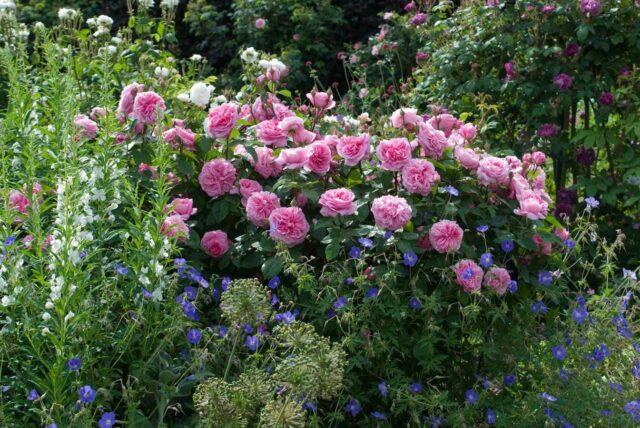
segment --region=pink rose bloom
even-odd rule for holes
[[[253,193],[262,191],[263,189],[260,183],[254,180],[248,179],[239,179],[239,187],[240,193],[242,197],[242,202],[244,206],[247,200]]]
[[[397,129],[408,128],[406,129],[410,130],[414,129],[418,124],[422,122],[422,117],[418,114],[416,109],[410,108],[402,108],[393,112],[390,119],[393,127]]]
[[[255,27],[258,29],[262,29],[265,27],[266,23],[265,19],[261,18],[257,18],[254,23]]]
[[[445,149],[450,145],[444,132],[433,128],[428,122],[420,125],[417,138],[419,143],[423,148],[427,156],[436,160],[441,158]]]
[[[429,231],[429,239],[432,246],[437,253],[449,253],[459,250],[463,237],[463,229],[454,221],[446,220],[442,220],[432,225]]]
[[[310,93],[306,94],[307,99],[309,100],[312,105],[318,109],[323,110],[327,110],[333,108],[336,104],[334,100],[331,92],[319,92],[314,90]]]
[[[276,120],[281,121],[288,117],[296,116],[295,115],[289,108],[289,107],[282,103],[278,102],[274,102],[272,106],[273,116],[273,118],[278,119]]]
[[[228,251],[229,247],[229,240],[227,235],[224,231],[218,230],[206,232],[203,236],[201,240],[201,246],[205,252],[214,258],[220,258]]]
[[[166,218],[161,227],[160,232],[166,236],[171,238],[174,237],[181,242],[186,242],[189,233],[189,229],[180,215],[175,214]]]
[[[326,174],[329,170],[331,165],[332,153],[329,146],[320,142],[316,142],[307,146],[308,158],[304,167],[308,170],[321,175]]]
[[[544,240],[540,235],[537,234],[533,236],[533,240],[537,247],[537,249],[541,254],[546,255],[551,255],[552,251],[552,243]]]
[[[257,158],[255,161],[252,156],[248,159],[256,172],[264,178],[276,177],[279,176],[282,171],[282,165],[273,155],[273,150],[266,147],[255,147]]]
[[[505,159],[509,165],[509,170],[510,172],[515,174],[523,172],[522,171],[522,167],[523,165],[521,160],[514,156],[506,156]]]
[[[511,198],[516,197],[524,192],[524,191],[531,190],[530,184],[526,178],[520,174],[514,174],[510,182],[510,189],[511,193],[510,196]]]
[[[165,207],[165,211],[171,214],[175,214],[179,215],[184,221],[188,220],[191,215],[197,213],[197,208],[193,208],[193,200],[189,198],[175,198],[172,202]]]
[[[309,200],[303,193],[298,191],[295,195],[293,202],[296,206],[302,208],[306,206],[308,204]]]
[[[91,119],[95,121],[102,117],[106,116],[107,112],[107,110],[103,107],[94,107],[91,111],[89,115]]]
[[[188,150],[193,151],[195,150],[195,133],[191,130],[178,125],[164,132],[163,133],[163,140],[171,145],[176,150],[183,146]]]
[[[456,147],[454,150],[454,154],[459,163],[465,168],[472,171],[476,171],[479,165],[480,159],[480,155],[470,148]]]
[[[138,123],[143,125],[148,124],[155,124],[158,118],[163,117],[166,107],[164,101],[161,96],[151,91],[147,92],[140,92],[136,95],[133,106],[133,110],[131,114],[132,118],[138,121]]]
[[[381,168],[391,171],[398,171],[411,160],[412,149],[410,144],[406,138],[395,138],[388,140],[382,140],[379,144],[376,151],[377,155],[381,162]]]
[[[305,147],[296,148],[283,149],[277,159],[280,164],[284,165],[286,169],[298,169],[304,167],[309,157],[309,150]]]
[[[463,259],[454,265],[453,269],[456,275],[456,283],[462,287],[465,292],[470,293],[480,291],[483,277],[483,271],[474,261],[467,259]]]
[[[526,217],[532,220],[540,220],[546,218],[548,211],[548,203],[536,192],[532,190],[526,190],[519,195],[518,196],[518,200],[520,204],[519,208],[514,210],[514,214]]]
[[[285,147],[287,143],[287,133],[279,127],[279,123],[277,119],[271,119],[259,123],[256,128],[258,139],[266,145],[276,147]]]
[[[537,190],[542,192],[545,190],[546,184],[546,173],[541,169],[539,170],[538,170],[536,175],[531,182],[532,188],[533,190]]]
[[[554,232],[554,233],[557,237],[563,241],[567,240],[570,236],[570,235],[569,231],[564,228],[556,228]]]
[[[204,128],[206,133],[209,137],[214,139],[219,138],[227,138],[231,133],[238,119],[238,108],[237,104],[232,102],[233,103],[224,103],[216,107],[211,108],[210,112],[204,122]]]
[[[94,139],[96,137],[98,130],[98,124],[84,115],[77,115],[74,119],[74,124],[76,128],[79,132],[79,135],[90,140]]]
[[[471,123],[467,123],[463,125],[462,125],[458,131],[458,132],[465,140],[470,141],[474,140],[475,139],[477,135],[477,131],[476,127],[472,124]]]
[[[116,112],[116,115],[121,122],[124,122],[128,116],[132,113],[133,109],[134,101],[138,92],[144,91],[144,85],[133,82],[123,88],[119,102]]]
[[[289,247],[296,246],[304,241],[309,230],[309,225],[302,210],[298,207],[289,207],[285,208],[277,208],[272,211],[269,217],[270,230],[269,231],[270,235],[274,240],[282,242]]]
[[[345,161],[345,165],[350,166],[356,165],[365,158],[369,156],[371,147],[370,142],[370,136],[367,134],[363,134],[358,136],[343,136],[338,143],[336,147],[337,152]]]
[[[201,187],[206,194],[214,199],[227,193],[233,188],[236,177],[236,169],[229,161],[219,158],[205,163],[199,175],[198,179]]]
[[[509,177],[510,165],[506,160],[492,156],[486,156],[480,160],[479,165],[477,170],[478,182],[482,185],[493,188],[509,185]]]
[[[322,216],[335,217],[338,215],[346,216],[354,214],[356,211],[356,205],[354,201],[355,197],[354,193],[350,190],[345,188],[338,188],[329,190],[323,193],[319,199],[319,203],[322,207],[320,212]]]
[[[546,155],[542,152],[538,151],[532,153],[532,162],[539,166],[545,163],[546,159]]]
[[[280,208],[280,201],[277,195],[273,193],[265,191],[259,191],[251,194],[247,200],[246,205],[246,209],[247,219],[256,226],[265,227],[269,225],[269,217],[273,210]]]
[[[29,205],[29,199],[19,191],[15,190],[11,190],[8,197],[9,206],[14,209],[23,214],[27,214],[27,209]]]
[[[371,207],[371,211],[374,217],[376,225],[385,230],[396,230],[401,228],[407,224],[411,218],[412,214],[412,209],[404,198],[388,195],[374,199]]]
[[[402,185],[411,193],[422,194],[420,195],[426,196],[430,193],[433,185],[440,181],[440,177],[432,163],[423,159],[412,159],[402,168]]]
[[[511,280],[510,276],[507,270],[503,268],[497,267],[492,267],[484,276],[484,285],[491,288],[499,295],[503,295],[507,291],[509,284]]]
[[[445,136],[449,137],[452,131],[461,127],[464,123],[450,114],[446,113],[444,114],[440,114],[432,117],[426,122],[433,128],[444,132]]]
[[[313,142],[316,136],[314,133],[309,131],[304,128],[304,120],[296,116],[289,116],[280,121],[279,125],[278,125],[281,130],[289,136],[291,136],[296,144],[306,143],[307,144]]]

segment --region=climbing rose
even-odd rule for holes
[[[478,182],[482,185],[493,188],[509,185],[509,163],[504,159],[491,156],[486,156],[479,161],[479,165],[477,170]]]
[[[187,237],[189,233],[189,228],[184,222],[181,216],[177,214],[175,214],[168,217],[163,223],[159,231],[168,237],[175,237],[181,242],[185,242]]]
[[[502,295],[507,291],[509,284],[511,280],[509,273],[506,269],[497,267],[492,267],[484,276],[484,285],[489,287],[493,289],[497,294]]]
[[[367,134],[363,134],[358,136],[343,136],[337,144],[336,148],[337,152],[345,161],[345,165],[350,166],[356,165],[364,158],[369,156],[370,152],[370,136]]]
[[[74,119],[74,124],[80,135],[90,140],[95,138],[98,131],[98,124],[84,115],[77,115]]]
[[[470,293],[479,291],[481,287],[483,275],[483,271],[473,260],[463,259],[454,265],[453,269],[456,275],[456,283],[462,287],[465,292]]]
[[[391,123],[394,128],[401,129],[406,127],[407,129],[411,130],[417,125],[422,122],[422,117],[418,115],[416,109],[408,108],[402,108],[393,112],[391,116]]]
[[[515,214],[526,217],[532,220],[538,220],[546,218],[548,211],[548,204],[542,196],[542,195],[535,191],[531,190],[525,190],[518,195],[520,207],[514,210]]]
[[[377,147],[376,153],[381,163],[381,168],[390,171],[397,171],[401,170],[403,166],[407,164],[411,158],[412,147],[406,138],[394,138],[389,140],[382,140]]]
[[[299,207],[289,207],[285,208],[277,208],[273,210],[269,217],[270,230],[269,232],[271,237],[276,240],[282,242],[289,247],[296,246],[304,241],[309,230],[309,225],[302,211]]]
[[[220,258],[228,251],[229,247],[229,241],[227,235],[224,231],[218,230],[206,232],[203,236],[201,240],[201,246],[206,253],[215,258]]]
[[[223,195],[227,193],[233,188],[236,177],[236,169],[228,160],[218,158],[205,163],[199,175],[198,180],[203,191],[210,197],[215,198]]]
[[[142,125],[149,124],[155,124],[158,118],[162,118],[166,109],[165,103],[161,96],[151,91],[147,92],[141,92],[136,95],[133,105],[133,110],[131,113],[131,117],[136,120]]]
[[[256,226],[265,227],[269,225],[269,217],[273,210],[281,207],[279,197],[273,193],[265,191],[259,191],[251,194],[247,200],[246,205],[246,209],[247,219]]]
[[[442,220],[432,225],[429,231],[429,240],[434,250],[440,253],[456,252],[460,247],[463,236],[463,231],[455,221],[446,220]]]
[[[212,108],[204,122],[204,128],[207,135],[211,138],[227,138],[230,134],[234,127],[238,118],[238,106],[234,103],[224,103],[220,105]]]
[[[373,213],[376,225],[386,230],[396,230],[401,228],[408,223],[412,215],[412,209],[404,198],[389,195],[375,198],[371,207],[371,212]]]
[[[402,170],[402,184],[409,192],[419,194],[426,196],[430,193],[432,186],[440,180],[440,177],[432,163],[423,159],[412,159],[406,164]]]
[[[334,217],[338,215],[346,216],[356,213],[356,205],[354,201],[355,197],[354,193],[350,190],[345,188],[338,188],[329,190],[323,193],[320,198],[319,203],[322,207],[320,213],[324,216]]]
[[[326,144],[319,142],[315,142],[307,146],[308,156],[304,168],[317,174],[324,175],[330,170],[332,155],[330,147]]]

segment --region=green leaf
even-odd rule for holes
[[[325,249],[325,255],[328,261],[333,259],[337,257],[339,255],[340,251],[340,246],[337,242],[333,242],[329,244],[328,244],[326,248]]]
[[[280,257],[276,256],[265,261],[262,265],[261,269],[264,276],[268,279],[272,278],[279,274],[282,270],[284,265],[283,261]]]

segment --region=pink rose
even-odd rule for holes
[[[450,114],[446,113],[434,116],[429,119],[427,123],[433,128],[444,132],[445,136],[448,137],[450,136],[452,131],[459,128],[464,123]]]
[[[509,187],[510,187],[510,197],[512,198],[516,197],[521,194],[527,190],[531,190],[530,184],[526,178],[520,174],[514,174],[511,179]]]
[[[350,190],[345,188],[338,188],[329,190],[323,193],[319,199],[319,203],[322,207],[320,213],[322,216],[335,217],[338,215],[346,216],[354,214],[356,211],[356,205],[354,201],[355,197],[354,193]]]
[[[205,252],[214,258],[219,258],[223,256],[229,249],[229,240],[226,233],[220,230],[206,232],[203,236],[201,240],[201,246]]]
[[[546,218],[548,211],[548,203],[544,200],[540,194],[532,190],[526,190],[517,196],[520,204],[519,208],[514,210],[514,214],[526,217],[532,220],[540,220]]]
[[[510,165],[506,160],[492,156],[486,156],[480,160],[479,165],[477,170],[478,182],[482,185],[492,188],[503,186],[507,186],[509,183],[509,179]]]
[[[391,116],[391,123],[394,128],[399,129],[406,128],[410,130],[414,129],[415,126],[422,122],[422,117],[417,114],[417,110],[412,108],[402,108],[393,112]]]
[[[503,295],[507,291],[509,284],[511,280],[510,276],[507,270],[503,268],[497,267],[493,267],[485,274],[484,279],[484,285],[491,288],[499,295]]]
[[[19,191],[15,190],[11,190],[9,194],[8,201],[11,208],[23,214],[27,214],[27,209],[29,205],[29,199]]]
[[[546,159],[546,157],[545,153],[538,151],[532,153],[532,159],[535,164],[539,166],[545,163]]]
[[[381,168],[391,171],[398,171],[411,160],[412,149],[410,144],[406,138],[395,138],[393,139],[380,141],[376,151],[378,157],[381,162]]]
[[[151,91],[147,92],[140,92],[136,95],[133,106],[133,110],[131,114],[131,117],[136,120],[142,125],[149,124],[155,124],[158,118],[162,118],[166,109],[165,103],[161,96]]]
[[[365,158],[369,156],[371,147],[370,142],[370,136],[367,134],[363,134],[358,136],[343,136],[339,141],[336,147],[337,152],[345,161],[345,165],[350,166],[356,165]]]
[[[385,230],[396,230],[401,228],[407,224],[411,218],[412,214],[412,210],[410,206],[404,198],[388,195],[374,199],[371,207],[371,211],[373,214],[376,225]]]
[[[180,216],[184,221],[188,220],[190,216],[197,213],[198,209],[193,207],[193,200],[189,198],[175,198],[172,202],[165,207],[165,212],[172,214],[176,214]]]
[[[331,92],[319,92],[314,89],[311,93],[306,94],[307,99],[309,100],[312,105],[318,109],[323,110],[327,110],[333,108],[336,104],[334,100]]]
[[[463,229],[454,221],[446,220],[442,220],[432,225],[429,231],[429,239],[432,246],[437,253],[449,253],[459,250],[463,237]]]
[[[289,247],[296,246],[304,241],[309,230],[309,225],[302,210],[298,207],[288,207],[286,208],[277,208],[272,211],[269,217],[270,231],[270,235],[274,240],[282,242]]]
[[[247,200],[253,193],[263,191],[262,187],[260,183],[254,180],[248,179],[239,179],[239,187],[243,205],[245,205]]]
[[[283,149],[277,159],[280,164],[284,165],[286,169],[298,169],[303,167],[306,163],[309,157],[309,150],[305,147],[298,148]]]
[[[320,142],[316,142],[307,146],[308,158],[304,167],[308,170],[321,175],[325,174],[330,170],[332,155],[331,150],[329,146]]]
[[[272,120],[267,120],[260,123],[256,127],[258,139],[266,145],[276,147],[285,147],[287,143],[287,133],[279,127],[279,123],[277,119],[270,119]]]
[[[517,157],[513,156],[506,156],[505,159],[507,162],[509,166],[509,171],[514,174],[523,172],[522,171],[522,162]]]
[[[259,147],[255,148],[257,159],[255,160],[250,156],[249,161],[252,165],[255,171],[264,178],[275,177],[279,176],[282,171],[282,165],[273,155],[273,150],[266,147]]]
[[[475,139],[477,135],[477,131],[476,127],[472,124],[471,123],[467,123],[463,125],[462,125],[458,131],[458,132],[465,140],[470,141],[474,140]]]
[[[428,122],[420,125],[417,138],[419,143],[423,148],[427,156],[437,160],[441,158],[445,149],[450,145],[444,132],[433,128]]]
[[[124,122],[129,116],[133,110],[134,101],[138,92],[144,91],[144,85],[133,82],[123,88],[117,109],[116,115],[121,122]]]
[[[557,237],[563,241],[567,240],[570,236],[570,234],[568,230],[564,228],[556,228],[554,232],[554,233]]]
[[[440,180],[440,177],[435,168],[429,161],[422,159],[412,159],[402,168],[402,184],[409,192],[419,194],[426,196],[430,193],[432,186]]]
[[[183,146],[188,150],[193,151],[195,150],[195,134],[192,130],[176,125],[176,126],[164,132],[163,133],[163,140],[171,145],[176,150]]]
[[[269,225],[269,217],[273,210],[280,208],[280,202],[278,196],[270,192],[264,191],[259,191],[251,194],[247,200],[246,205],[246,209],[247,219],[256,226],[265,227]]]
[[[535,234],[532,238],[537,247],[537,251],[544,255],[551,255],[552,251],[552,243],[548,241],[545,241],[539,234]]]
[[[91,119],[95,121],[107,115],[107,110],[103,107],[94,107],[91,111],[89,115]]]
[[[98,132],[98,124],[84,115],[77,115],[74,119],[74,125],[79,132],[79,135],[90,140],[94,139]]]
[[[161,233],[168,237],[175,237],[178,241],[182,242],[186,242],[189,233],[189,229],[180,215],[175,214],[166,218],[161,227],[160,230]]]
[[[219,138],[227,138],[231,133],[238,119],[238,105],[232,102],[233,103],[224,103],[211,109],[207,117],[204,122],[204,128],[206,133],[209,137],[214,139]]]
[[[229,161],[219,158],[205,163],[198,177],[200,185],[204,192],[210,197],[215,198],[223,195],[227,193],[233,188],[236,177],[236,169]]]
[[[314,141],[317,135],[305,129],[304,126],[304,121],[300,118],[296,116],[288,116],[281,120],[278,126],[283,132],[292,137],[296,144],[301,144],[303,143],[308,144]]]
[[[476,171],[479,165],[480,159],[480,155],[476,153],[473,149],[460,147],[459,146],[455,148],[454,153],[455,156],[458,161],[463,167],[472,171]]]
[[[467,259],[463,259],[454,265],[453,269],[456,275],[456,283],[461,286],[465,292],[470,293],[480,291],[483,277],[483,271],[474,261]]]
[[[256,29],[263,29],[266,25],[266,20],[262,18],[257,18],[254,23]]]

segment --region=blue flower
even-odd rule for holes
[[[492,425],[496,424],[496,414],[494,410],[490,408],[488,408],[486,412],[486,421],[488,425]]]
[[[275,318],[276,322],[281,323],[287,325],[295,321],[296,316],[292,312],[288,311],[285,312],[276,314],[274,318]]]
[[[632,338],[633,334],[630,329],[627,321],[623,314],[618,315],[611,316],[612,321],[616,327],[617,332],[624,338]]]
[[[415,252],[411,251],[410,251],[403,253],[403,259],[404,265],[410,267],[414,267],[418,261],[418,257]]]
[[[515,244],[513,240],[509,239],[504,239],[501,243],[501,247],[502,249],[505,253],[509,253],[514,250],[515,246]]]
[[[5,239],[4,244],[6,246],[11,246],[14,242],[15,244],[16,238],[14,236],[10,236]]]
[[[79,357],[75,357],[68,360],[67,365],[68,369],[72,371],[76,371],[80,369],[81,367],[81,360]]]
[[[99,424],[99,428],[110,428],[114,426],[116,422],[116,417],[114,412],[105,412],[101,417],[98,423]]]
[[[35,389],[31,389],[27,397],[29,401],[34,401],[38,399],[40,397],[38,393]]]
[[[592,359],[597,363],[599,363],[603,361],[606,357],[610,355],[610,351],[609,351],[607,346],[603,343],[601,344],[596,346],[592,354]]]
[[[312,413],[316,413],[317,411],[317,404],[311,401],[305,401],[302,406],[303,408],[304,409]]]
[[[246,337],[245,344],[245,345],[247,349],[251,352],[255,352],[259,346],[260,344],[259,338],[256,336],[250,335]]]
[[[481,225],[476,228],[476,230],[480,233],[484,233],[488,231],[489,230],[489,226],[487,225]]]
[[[222,278],[221,287],[221,288],[223,292],[227,290],[228,286],[231,284],[232,280],[231,278],[227,276]]]
[[[635,378],[640,379],[640,361],[638,361],[632,368],[631,370],[632,374]]]
[[[424,388],[423,387],[420,383],[412,383],[409,388],[410,391],[414,394],[418,394],[422,392]]]
[[[54,422],[51,423],[45,426],[45,428],[58,428],[57,424]]]
[[[557,398],[545,392],[543,392],[539,395],[545,400],[551,402],[556,402],[557,400]]]
[[[545,314],[548,312],[548,309],[546,305],[545,305],[543,301],[534,301],[533,303],[532,301],[531,309],[533,313],[538,314],[542,313]]]
[[[194,328],[188,331],[186,336],[189,343],[193,345],[195,345],[199,343],[202,337],[202,334],[198,329]]]
[[[640,402],[634,400],[634,401],[627,402],[624,407],[624,411],[629,414],[634,415],[640,413]]]
[[[514,293],[518,291],[518,282],[514,280],[510,280],[508,284],[508,290],[510,293]]]
[[[570,239],[567,239],[563,241],[563,244],[567,249],[572,250],[574,249],[576,244],[574,240]]]
[[[388,395],[388,387],[385,381],[378,383],[378,389],[380,393],[383,397],[387,397]]]
[[[538,279],[537,277],[538,284],[546,287],[550,285],[553,279],[553,278],[552,274],[548,271],[540,271],[538,274]]]
[[[410,299],[409,304],[410,307],[415,310],[418,310],[422,308],[422,304],[418,298],[414,296]]]
[[[588,209],[593,209],[598,207],[600,203],[596,198],[592,197],[586,197],[584,201]]]
[[[344,308],[347,302],[347,297],[343,296],[341,296],[332,304],[333,308],[337,310]]]
[[[354,282],[353,278],[347,278],[344,280],[344,284],[348,286],[354,285],[353,284]]]
[[[378,411],[373,411],[375,412],[371,412],[371,415],[374,419],[379,420],[386,420],[387,418],[386,414],[383,413]]]
[[[196,321],[200,318],[196,308],[191,302],[187,301],[183,301],[181,304],[183,311],[184,314],[190,319],[194,321]]]
[[[623,392],[623,388],[622,384],[618,383],[610,382],[609,385],[611,389],[619,393],[621,393]]]
[[[349,413],[352,417],[354,417],[361,411],[361,407],[359,403],[356,399],[351,399],[345,406],[345,412]]]
[[[363,237],[362,237],[358,239],[358,242],[365,248],[373,248],[374,246],[373,240],[369,238]]]
[[[218,327],[218,336],[222,338],[226,337],[228,333],[228,329],[226,326],[220,325]]]
[[[122,275],[127,275],[129,271],[129,269],[125,266],[122,264],[118,262],[117,261],[114,265],[114,268],[117,274]]]
[[[245,323],[243,327],[243,331],[247,334],[253,334],[255,330],[250,324],[246,323]]]
[[[560,361],[563,361],[567,356],[567,352],[566,348],[562,345],[559,345],[552,347],[551,350],[553,357]]]
[[[474,389],[470,389],[465,392],[465,401],[470,404],[473,405],[477,404],[478,400],[478,394]]]
[[[480,264],[484,267],[489,267],[493,265],[494,263],[494,259],[492,254],[490,253],[485,253],[481,255],[480,260]]]
[[[91,386],[87,385],[85,385],[79,389],[78,392],[79,397],[81,402],[84,403],[92,403],[95,399],[96,393]]]
[[[459,191],[454,187],[450,185],[446,185],[444,189],[446,192],[454,196],[459,196]]]
[[[184,293],[187,299],[191,300],[195,300],[197,296],[197,289],[191,286],[187,286],[184,290]]]
[[[355,246],[352,246],[349,252],[349,257],[355,259],[359,259],[361,255],[362,251],[359,247]]]
[[[394,230],[388,230],[384,233],[383,238],[385,241],[392,237],[394,232],[392,231]]]
[[[148,299],[152,298],[153,295],[150,291],[143,287],[141,292],[143,296],[144,297]]]
[[[268,283],[268,287],[273,290],[277,288],[281,283],[281,280],[279,276],[275,276],[269,280]]]
[[[504,382],[505,386],[511,386],[515,383],[517,379],[515,375],[513,374],[506,374],[503,379],[503,384]]]
[[[373,287],[366,290],[365,295],[365,299],[372,299],[377,297],[379,292],[379,288],[375,287]]]
[[[579,307],[574,308],[572,312],[572,317],[575,322],[579,325],[582,325],[585,320],[589,315],[588,311],[582,306],[577,306]]]

